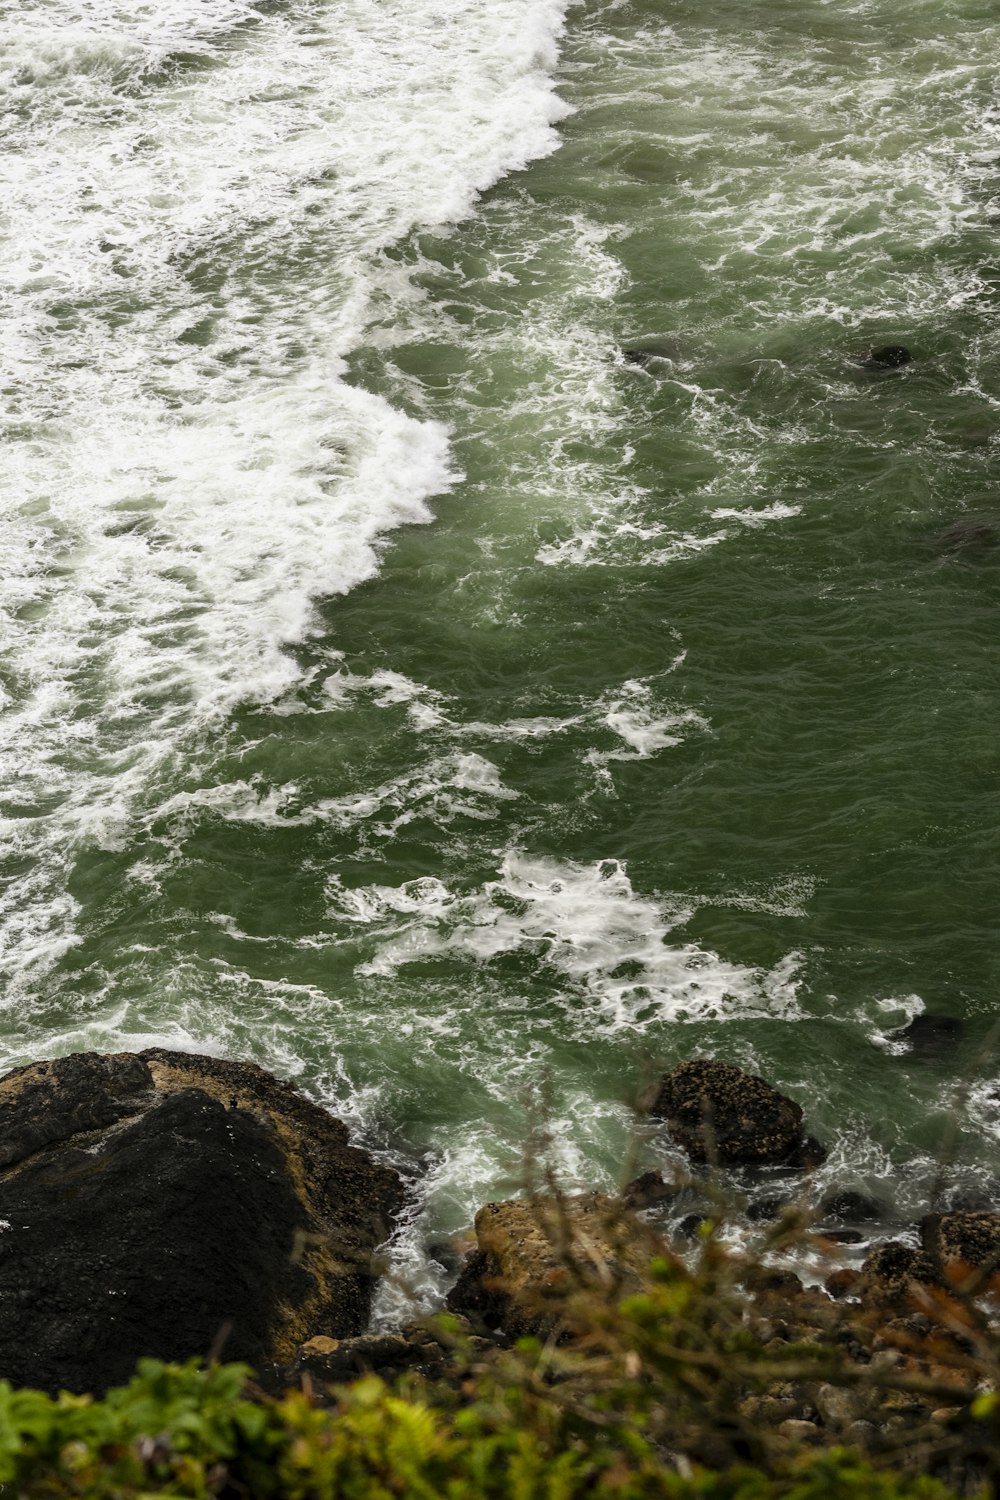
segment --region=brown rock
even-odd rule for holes
[[[680,1064],[663,1077],[649,1105],[650,1114],[665,1120],[672,1137],[696,1161],[716,1160],[723,1164],[801,1163],[807,1144],[802,1127],[802,1108],[760,1077],[745,1073],[730,1064],[711,1060],[696,1060]],[[808,1156],[814,1161],[822,1149],[810,1141]]]
[[[817,1443],[821,1437],[820,1429],[814,1422],[797,1419],[787,1419],[779,1424],[777,1431],[788,1440],[797,1444],[803,1443],[810,1444]]]
[[[571,1324],[573,1299],[583,1291],[617,1297],[650,1286],[650,1261],[655,1257],[675,1259],[663,1239],[617,1200],[597,1193],[569,1197],[540,1196],[486,1204],[476,1216],[477,1250],[470,1257],[447,1301],[451,1308],[514,1338],[530,1333],[547,1332],[561,1323]]]
[[[421,1329],[401,1333],[367,1334],[347,1339],[334,1339],[323,1336],[314,1337],[301,1346],[294,1373],[306,1371],[313,1376],[332,1383],[347,1383],[370,1371],[389,1380],[405,1371],[427,1374],[438,1372],[444,1367],[447,1356],[443,1347]]]
[[[793,1398],[786,1396],[776,1396],[768,1393],[761,1396],[751,1396],[740,1402],[738,1409],[741,1415],[746,1421],[759,1425],[776,1426],[783,1421],[794,1417],[798,1404]]]
[[[815,1405],[825,1426],[841,1432],[862,1416],[863,1402],[855,1392],[844,1387],[827,1383],[819,1386],[815,1399]]]
[[[628,1209],[638,1211],[677,1197],[683,1189],[665,1182],[661,1172],[650,1170],[630,1181],[622,1191],[622,1201]]]
[[[739,1279],[742,1285],[754,1294],[773,1293],[784,1299],[794,1298],[803,1291],[803,1284],[800,1277],[794,1272],[783,1268],[751,1263],[742,1270]],[[767,1299],[770,1306],[773,1299]]]
[[[926,1253],[939,1262],[946,1281],[955,1284],[976,1273],[991,1281],[1000,1279],[1000,1213],[980,1212],[957,1212],[926,1216],[920,1223],[921,1243]]]
[[[835,1299],[839,1300],[856,1296],[861,1278],[859,1273],[849,1268],[841,1268],[831,1273],[824,1283],[824,1287],[828,1294]]]
[[[920,1289],[934,1285],[938,1280],[937,1269],[931,1257],[896,1241],[888,1241],[881,1245],[864,1261],[855,1293],[869,1306],[889,1310],[910,1310],[921,1307]]]

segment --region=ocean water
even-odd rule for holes
[[[548,1159],[564,1184],[602,1187],[677,1157],[634,1108],[643,1085],[683,1057],[713,1055],[761,1072],[800,1099],[830,1154],[820,1183],[875,1191],[894,1206],[885,1233],[913,1221],[940,1189],[1000,1206],[1000,1092],[996,1088],[1000,563],[999,46],[984,0],[698,0],[164,0],[22,0],[2,7],[0,210],[0,707],[0,1062],[157,1043],[253,1059],[296,1081],[408,1174],[413,1198],[381,1316],[439,1296],[448,1274],[436,1245]],[[939,1055],[902,1054],[888,1033],[923,1010],[961,1018],[962,1037]],[[892,375],[866,373],[849,356],[882,343],[905,343],[915,359]]]

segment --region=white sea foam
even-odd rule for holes
[[[428,1252],[428,1239],[446,1242],[457,1235],[459,1248],[464,1248],[476,1213],[482,1204],[499,1193],[520,1194],[529,1186],[541,1186],[550,1172],[565,1191],[597,1190],[613,1192],[619,1184],[616,1176],[596,1164],[608,1135],[625,1139],[632,1124],[632,1113],[623,1103],[599,1104],[584,1093],[570,1093],[561,1102],[560,1113],[547,1115],[538,1140],[527,1127],[525,1135],[498,1141],[495,1123],[470,1122],[460,1136],[440,1146],[420,1184],[420,1204],[401,1226],[389,1247],[390,1271],[378,1290],[374,1314],[374,1325],[395,1329],[439,1303],[454,1275]]]
[[[925,1012],[926,1006],[922,997],[915,993],[879,998],[875,1003],[878,1011],[882,1013],[878,1019],[867,1016],[863,1017],[870,1042],[889,1053],[906,1054],[909,1044],[890,1034],[907,1026],[917,1016]]]
[[[615,760],[646,759],[683,742],[693,732],[711,733],[709,721],[699,712],[665,702],[661,682],[680,666],[687,654],[681,649],[668,667],[651,679],[626,679],[619,687],[581,704],[578,713],[514,718],[497,723],[457,718],[459,707],[445,695],[396,672],[380,670],[367,676],[339,668],[323,680],[324,705],[313,712],[324,711],[325,705],[341,706],[363,698],[382,708],[405,706],[411,727],[418,733],[430,733],[447,740],[477,739],[521,743],[553,738],[572,731],[610,731],[628,748],[592,749],[585,754],[587,762],[600,768]],[[218,788],[208,794],[213,801],[219,797]]]
[[[176,844],[207,812],[231,823],[247,823],[265,827],[306,827],[324,823],[345,830],[365,825],[365,840],[389,840],[409,823],[425,818],[442,827],[461,817],[484,821],[494,816],[497,805],[519,795],[504,784],[496,765],[474,752],[458,751],[425,759],[409,771],[382,784],[342,796],[305,801],[296,782],[267,787],[252,781],[238,781],[174,794],[153,809],[146,820],[150,825],[165,823],[169,832],[163,836],[165,845]]]
[[[632,393],[700,450],[711,478],[661,495],[629,484],[624,471],[576,517],[571,534],[545,541],[535,555],[549,567],[680,564],[755,527],[789,522],[802,510],[795,492],[775,501],[775,492],[806,488],[787,461],[787,449],[816,437],[812,417],[837,384],[831,372],[825,393],[818,389],[842,336],[829,329],[928,329],[939,324],[943,312],[990,305],[989,277],[952,249],[977,233],[987,241],[996,199],[996,142],[999,128],[992,90],[996,47],[987,29],[971,27],[961,41],[932,22],[897,46],[889,69],[879,48],[857,47],[848,33],[854,11],[862,30],[887,21],[881,0],[844,11],[825,5],[815,44],[790,48],[784,27],[737,30],[706,15],[638,31],[625,44],[616,12],[607,36],[594,35],[587,61],[602,57],[600,92],[592,92],[605,163],[639,161],[643,200],[628,221],[649,242],[667,226],[678,253],[741,291],[720,324],[717,300],[697,278],[673,298],[667,325],[637,333],[636,344],[669,335],[677,349],[649,370],[619,364],[619,371],[641,376]],[[788,401],[748,403],[728,378],[736,367],[759,388],[768,384],[791,400],[811,384],[808,421],[787,420]],[[813,365],[785,359],[812,323]],[[609,119],[608,98],[623,102],[620,126]],[[637,148],[635,120],[643,108],[642,144]],[[838,394],[857,393],[846,372]]]
[[[801,514],[802,507],[781,502],[776,502],[759,508],[749,507],[740,509],[721,507],[710,512],[712,518],[718,520],[737,520],[752,528],[756,528],[775,520],[784,520]]]
[[[798,1015],[797,982],[798,955],[790,954],[769,972],[732,964],[692,943],[671,937],[689,915],[692,908],[637,895],[623,865],[615,859],[584,866],[509,853],[505,856],[497,878],[470,894],[453,893],[440,880],[399,887],[370,887],[360,902],[355,892],[347,908],[340,887],[330,887],[332,911],[381,928],[386,935],[373,958],[360,969],[362,974],[387,975],[414,961],[447,956],[481,964],[507,953],[530,952],[588,1002],[579,1019],[582,1034],[642,1030],[653,1022]]]
[[[2,623],[6,731],[0,746],[0,790],[12,793],[13,814],[0,830],[7,853],[33,870],[4,889],[0,943],[11,977],[32,983],[76,937],[65,881],[81,842],[119,843],[137,805],[179,745],[245,700],[274,701],[292,690],[299,670],[286,648],[310,634],[316,598],[348,590],[374,575],[386,532],[431,518],[427,500],[455,481],[446,432],[342,381],[342,355],[364,336],[375,253],[416,225],[446,222],[471,212],[478,191],[556,144],[552,126],[563,110],[550,81],[564,6],[561,0],[437,0],[328,8],[307,3],[266,16],[243,0],[170,0],[154,7],[60,0],[21,7],[0,44],[0,106],[4,113],[4,288],[0,291]]]
[[[681,744],[692,729],[708,732],[711,727],[703,715],[693,710],[665,711],[657,705],[651,684],[638,680],[627,680],[620,691],[608,701],[604,719],[607,726],[630,748],[608,752],[592,752],[589,758],[595,763],[633,758],[647,759],[662,749]]]

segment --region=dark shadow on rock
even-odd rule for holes
[[[372,1254],[388,1233],[402,1196],[397,1176],[348,1144],[345,1126],[258,1067],[154,1049],[142,1054],[107,1057],[86,1053],[20,1070],[0,1080],[0,1136],[7,1169],[0,1187],[0,1375],[17,1385],[96,1392],[127,1379],[141,1355],[173,1360],[205,1355],[224,1337],[223,1356],[264,1367],[287,1360],[305,1337],[319,1329],[344,1337],[366,1327],[374,1281]]]

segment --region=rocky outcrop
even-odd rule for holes
[[[801,1107],[758,1076],[746,1074],[731,1064],[712,1060],[694,1060],[680,1064],[662,1078],[654,1095],[647,1101],[650,1115],[664,1120],[673,1139],[697,1162],[715,1160],[723,1165],[751,1165],[782,1164],[803,1169],[823,1159],[823,1149],[803,1132]]]
[[[853,1294],[871,1308],[899,1312],[922,1308],[926,1299],[926,1289],[938,1282],[938,1271],[934,1258],[898,1241],[886,1241],[864,1260]]]
[[[297,1382],[303,1374],[330,1384],[346,1383],[371,1372],[389,1381],[404,1373],[433,1377],[446,1375],[453,1380],[469,1361],[488,1356],[495,1348],[490,1341],[475,1336],[468,1324],[458,1319],[459,1326],[450,1338],[432,1325],[413,1324],[394,1332],[371,1333],[343,1340],[318,1335],[302,1345],[290,1377]]]
[[[362,1332],[367,1323],[374,1280],[373,1253],[387,1235],[402,1195],[398,1177],[352,1146],[341,1123],[257,1066],[152,1049],[137,1055],[80,1054],[20,1069],[0,1080],[0,1378],[45,1389],[97,1390],[128,1378],[141,1355],[180,1360],[217,1351],[261,1368],[290,1361],[300,1343],[319,1327],[339,1338]]]
[[[322,1335],[314,1337],[300,1347],[294,1374],[306,1373],[329,1383],[345,1383],[371,1372],[389,1380],[406,1371],[428,1374],[441,1372],[447,1363],[447,1351],[429,1334],[419,1335],[411,1330],[398,1333],[365,1334],[353,1338],[335,1339]]]
[[[587,1290],[620,1296],[649,1285],[650,1263],[654,1257],[673,1258],[664,1240],[616,1199],[593,1193],[569,1197],[541,1196],[486,1204],[476,1216],[477,1249],[470,1255],[448,1300],[450,1308],[470,1317],[474,1324],[516,1338],[525,1334],[551,1331],[556,1325],[572,1327],[574,1295]]]
[[[972,1212],[953,1212],[926,1216],[920,1223],[921,1242],[924,1252],[940,1265],[943,1278],[952,1285],[958,1285],[969,1276],[977,1275],[994,1287],[1000,1285],[1000,1214],[984,1211]]]
[[[973,1283],[968,1290],[994,1292],[1000,1289],[1000,1214],[983,1211],[926,1215],[919,1225],[921,1244],[919,1250],[895,1240],[882,1243],[864,1262],[855,1294],[869,1306],[897,1311],[923,1310],[927,1305],[929,1290],[963,1292],[963,1284]]]

